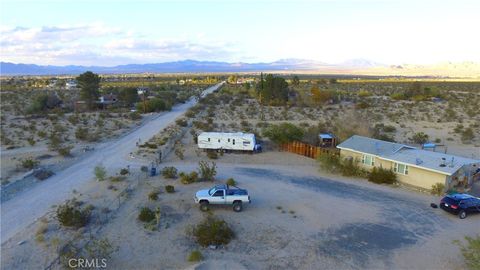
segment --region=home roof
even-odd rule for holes
[[[356,135],[355,135],[338,145],[337,147],[341,149],[345,149],[377,156],[383,159],[406,164],[415,167],[423,168],[429,170],[448,175],[452,175],[453,174],[464,165],[476,163],[480,164],[480,160],[473,159],[436,152],[424,150],[402,144],[389,142]]]

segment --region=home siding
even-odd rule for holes
[[[446,184],[446,175],[415,167],[409,166],[408,174],[406,175],[401,174],[397,173],[397,179],[401,182],[406,184],[426,189],[431,189],[433,184],[439,183]],[[347,150],[341,149],[340,156],[343,158],[347,158],[351,157],[359,162],[358,164],[363,168],[367,170],[370,170],[374,167],[361,163],[362,158],[362,154],[355,152]],[[394,162],[375,157],[375,167],[380,167],[386,169],[394,169]]]

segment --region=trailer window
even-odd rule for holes
[[[228,142],[230,142],[230,138],[228,138]]]
[[[208,142],[210,142],[210,138],[208,138]]]
[[[235,139],[233,139],[233,145],[235,145]]]
[[[220,139],[218,139],[219,144],[220,143]]]

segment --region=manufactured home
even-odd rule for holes
[[[470,188],[474,182],[480,181],[480,160],[473,159],[420,149],[407,145],[379,140],[361,136],[354,135],[337,146],[340,150],[340,156],[344,158],[356,160],[363,169],[370,170],[376,167],[393,170],[396,174],[399,181],[405,184],[426,189],[431,189],[433,185],[439,183],[444,184],[447,189],[454,188]]]
[[[223,150],[255,151],[261,151],[261,147],[256,141],[255,135],[251,133],[240,133],[242,132],[234,133],[212,132],[202,132],[198,137],[198,146],[200,149]]]

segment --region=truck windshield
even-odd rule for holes
[[[215,191],[216,190],[214,186],[213,188],[211,188],[208,192],[209,195],[212,195]]]

